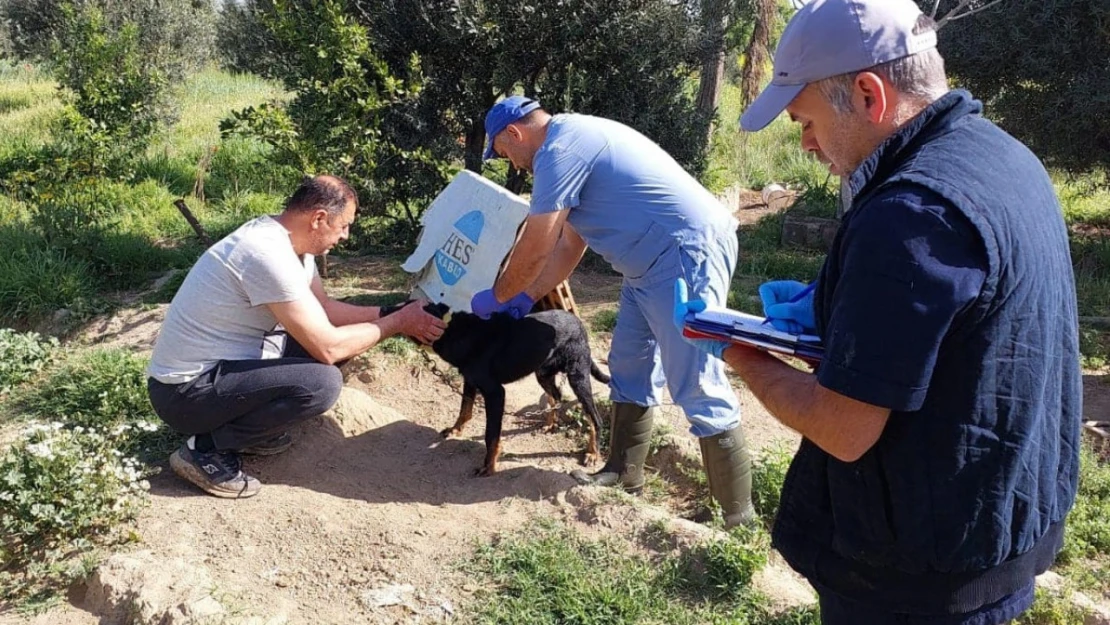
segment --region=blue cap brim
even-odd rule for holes
[[[740,123],[743,130],[750,132],[755,132],[761,130],[770,124],[796,97],[807,85],[803,83],[798,85],[781,85],[769,84],[741,116]]]
[[[495,154],[493,143],[493,139],[491,138],[488,143],[487,147],[484,154],[483,160],[486,161],[491,160],[498,157],[496,153]]]

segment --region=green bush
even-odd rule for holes
[[[123,453],[138,454],[145,458],[157,457],[169,451],[178,437],[163,426],[154,413],[149,401],[145,376],[146,359],[122,349],[103,348],[80,353],[66,360],[48,374],[44,380],[21,399],[20,406],[24,413],[39,419],[61,422],[70,427],[105,429],[113,432],[141,426],[139,430],[118,439]]]
[[[619,310],[614,309],[605,309],[596,313],[590,321],[590,327],[595,332],[612,332],[615,327]]]
[[[0,599],[19,605],[40,605],[56,598],[69,583],[87,573],[95,559],[97,546],[128,538],[117,531],[118,527],[132,519],[145,499],[144,491],[148,486],[137,460],[119,455],[120,440],[127,432],[118,428],[66,428],[60,423],[33,425],[0,459]]]
[[[4,395],[33,376],[50,363],[59,344],[56,338],[45,338],[33,332],[20,333],[8,328],[0,328],[0,396]]]
[[[262,22],[283,50],[272,72],[294,96],[290,103],[255,106],[238,112],[220,125],[226,137],[238,135],[257,138],[272,146],[278,163],[307,174],[330,173],[344,177],[358,193],[363,215],[405,222],[410,233],[417,232],[423,207],[444,187],[452,171],[450,164],[433,156],[425,145],[429,135],[415,123],[410,112],[421,89],[422,80],[418,61],[413,56],[402,70],[394,71],[379,57],[369,31],[342,2],[332,0],[293,1],[277,0]],[[352,245],[360,245],[366,222],[359,220],[352,229]]]
[[[0,18],[10,26],[14,52],[20,59],[44,59],[50,56],[52,42],[59,38],[59,33],[64,27],[64,6],[75,4],[92,7],[102,12],[108,24],[115,28],[126,22],[134,23],[138,27],[143,54],[172,66],[171,77],[176,80],[185,72],[202,68],[211,57],[215,34],[215,11],[213,3],[190,0],[163,0],[159,2],[143,2],[131,0],[82,0],[76,3],[71,0],[5,0],[0,6]]]
[[[117,542],[123,538],[117,531],[119,525],[131,521],[145,499],[144,492],[149,487],[137,460],[119,454],[119,441],[126,431],[82,428],[67,429],[60,423],[33,425],[0,459],[0,599],[17,604],[41,604],[60,594],[63,588],[88,571],[97,546]]]
[[[939,46],[955,84],[965,87],[986,103],[985,110],[1009,132],[1027,144],[1033,152],[1050,163],[1076,171],[1096,170],[1110,166],[1110,149],[1103,120],[1110,116],[1110,101],[1105,96],[1105,85],[1110,83],[1110,32],[1106,27],[1110,6],[1105,0],[1055,0],[1051,2],[1005,2],[964,19],[953,21],[944,26],[939,38]],[[939,18],[958,5],[968,5],[960,0],[944,0],[940,5]],[[923,11],[932,11],[938,2],[934,0],[917,0]],[[988,3],[976,1],[970,7]]]
[[[235,72],[252,73],[264,76],[274,76],[271,70],[280,60],[279,46],[273,34],[268,30],[263,22],[263,14],[269,4],[258,0],[246,0],[241,2],[233,2],[224,3],[220,10],[216,30],[216,48],[221,66],[228,70]]]
[[[171,57],[169,50],[156,52],[143,48],[139,24],[128,20],[113,26],[98,7],[87,5],[77,8],[72,5],[63,5],[52,53],[56,79],[69,95],[67,108],[56,135],[58,148],[70,161],[85,162],[92,173],[130,173],[126,167],[144,150],[155,131],[172,118],[168,101]]]

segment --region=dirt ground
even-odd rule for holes
[[[436,622],[464,604],[475,588],[456,567],[480,543],[500,532],[514,530],[536,516],[555,517],[582,524],[577,510],[566,502],[566,492],[576,485],[567,473],[581,465],[586,433],[566,422],[554,433],[543,432],[542,390],[532,377],[507,387],[507,416],[499,474],[488,478],[472,477],[484,457],[483,422],[480,411],[461,439],[443,440],[438,433],[453,424],[461,402],[449,367],[414,350],[410,355],[368,354],[354,364],[338,411],[295,428],[293,449],[273,458],[250,458],[245,468],[265,485],[259,496],[243,501],[220,501],[205,495],[174,476],[166,464],[151,481],[151,504],[140,517],[136,531],[143,539],[131,551],[150,552],[156,562],[182,561],[210,572],[219,602],[239,617],[260,616],[259,623],[391,623]],[[167,305],[148,305],[119,311],[89,324],[75,339],[82,344],[150,350]],[[375,294],[404,290],[388,260],[360,259],[333,263],[331,280],[337,292]],[[585,322],[616,304],[620,277],[580,271],[570,283]],[[776,423],[750,395],[743,393],[744,423],[753,446],[796,441],[796,435]],[[70,604],[27,622],[0,615],[0,622],[71,625],[118,622],[84,610],[92,608],[77,588]],[[372,591],[405,583],[415,587],[409,607],[373,607]],[[678,408],[666,404],[661,418],[692,455],[696,445]],[[593,353],[604,369],[608,333],[595,333]],[[606,386],[594,381],[595,396],[607,398]]]

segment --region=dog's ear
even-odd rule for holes
[[[424,306],[424,309],[427,313],[437,317],[443,320],[450,310],[446,304],[440,303],[429,303]]]

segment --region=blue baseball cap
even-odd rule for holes
[[[937,41],[935,29],[913,0],[811,0],[797,11],[785,28],[775,53],[772,81],[741,116],[740,123],[745,131],[758,131],[770,124],[808,84],[838,75],[861,71],[936,47]]]
[[[488,145],[484,155],[484,160],[489,160],[497,157],[493,146],[495,137],[509,125],[519,120],[533,111],[542,107],[538,101],[519,95],[515,95],[503,99],[495,104],[488,112],[485,119],[485,129],[488,140]]]

